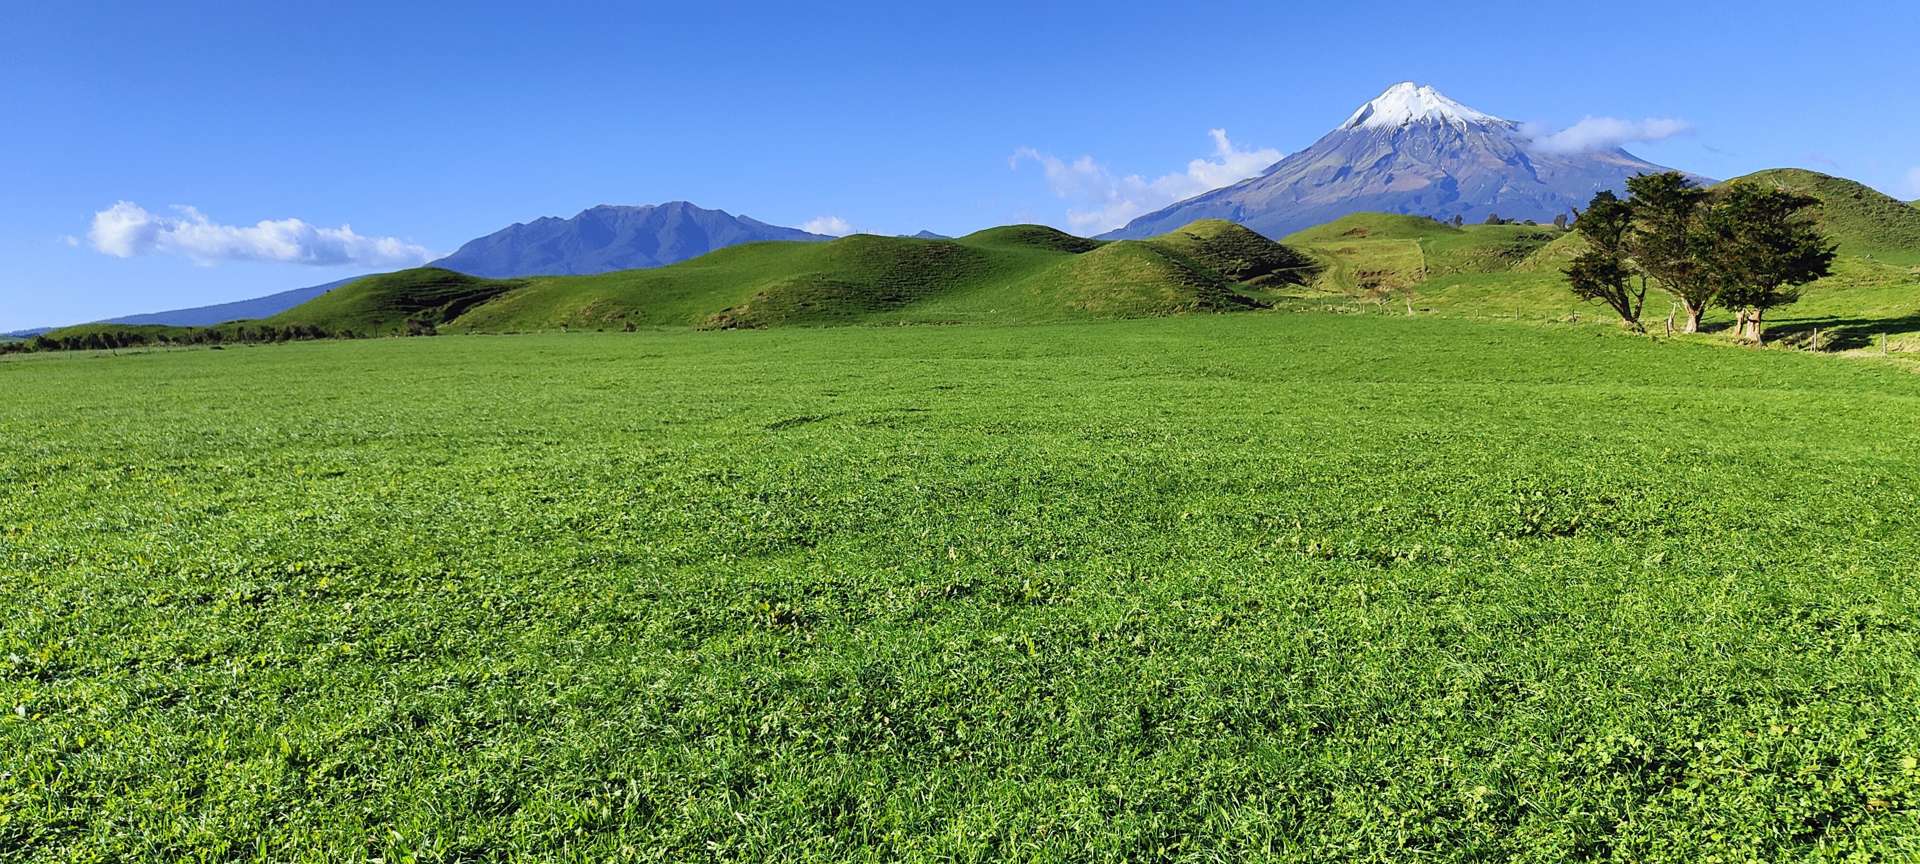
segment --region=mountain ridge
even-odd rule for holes
[[[327,283],[284,291],[269,295],[230,302],[151,313],[143,313],[106,319],[95,323],[137,325],[205,326],[233,321],[265,318],[325,294],[329,291],[365,277],[354,276]]]
[[[1617,147],[1578,153],[1547,152],[1536,147],[1520,124],[1465,106],[1430,88],[1404,81],[1359,108],[1346,121],[1305,149],[1287,156],[1259,174],[1135,218],[1122,228],[1100,235],[1103,240],[1151,236],[1197,219],[1216,218],[1237,222],[1274,239],[1357,212],[1380,212],[1479,222],[1491,216],[1547,221],[1587,204],[1593,194],[1604,189],[1620,190],[1631,175],[1669,170]]]
[[[470,241],[429,265],[485,278],[509,278],[544,275],[583,275],[668,265],[741,243],[772,241],[825,242],[833,238],[702,207],[683,201],[671,201],[655,205],[596,205],[565,219],[550,216],[512,225]]]
[[[703,208],[686,201],[670,201],[655,205],[595,205],[570,218],[546,216],[515,224],[467,242],[450,255],[425,265],[492,279],[537,275],[578,275],[671,264],[739,243],[773,240],[829,241],[831,237],[762,222],[747,216]],[[363,274],[318,285],[217,304],[114,317],[86,323],[199,327],[241,320],[268,319],[346,285],[378,274]],[[652,239],[642,238],[632,225],[624,235],[611,234],[599,241],[583,240],[570,244],[563,239],[568,232],[579,229],[582,220],[613,220],[657,212]],[[503,246],[532,236],[552,245],[553,252],[529,257],[517,250],[499,251]],[[0,334],[25,339],[63,327],[38,327]],[[576,261],[556,263],[553,256],[574,248],[586,249]],[[468,272],[463,265],[482,272]]]

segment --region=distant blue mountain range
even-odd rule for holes
[[[738,244],[771,240],[821,242],[832,238],[678,201],[646,206],[596,206],[567,219],[547,217],[516,224],[462,245],[456,252],[429,265],[477,276],[499,278],[542,275],[578,275],[663,266]],[[236,302],[112,318],[99,323],[204,326],[230,321],[268,317],[293,308],[361,277],[355,277]],[[24,339],[52,328],[39,328],[4,335]]]
[[[336,288],[364,277],[357,276],[314,286],[290,290],[258,298],[184,309],[132,315],[106,320],[100,323],[139,325],[148,324],[180,326],[205,326],[238,320],[268,317],[306,302]]]
[[[596,206],[568,219],[549,217],[515,225],[471,241],[431,265],[476,276],[495,278],[541,275],[579,275],[664,266],[730,246],[761,241],[825,241],[831,238],[677,201],[647,206]]]

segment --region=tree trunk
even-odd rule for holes
[[[1758,308],[1746,311],[1743,327],[1743,336],[1756,345],[1763,343],[1763,323],[1762,319],[1763,311]]]
[[[1682,332],[1691,334],[1700,332],[1701,318],[1704,311],[1702,307],[1689,303],[1683,303],[1686,319]]]

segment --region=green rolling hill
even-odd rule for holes
[[[1526,257],[1515,263],[1511,270],[1518,272],[1542,272],[1556,274],[1563,273],[1576,257],[1589,247],[1582,235],[1575,231],[1567,231],[1549,243],[1538,248]]]
[[[855,235],[826,243],[757,243],[732,247],[672,266],[595,275],[487,281],[442,270],[421,269],[367,278],[269,319],[267,323],[369,333],[396,332],[412,317],[449,332],[497,332],[637,326],[752,327],[862,323],[970,321],[1028,321],[1147,316],[1254,308],[1262,302],[1246,292],[1309,279],[1317,267],[1311,258],[1228,222],[1201,222],[1152,240],[1102,243],[1039,226],[1006,226],[950,240]]]
[[[1828,236],[1837,242],[1843,255],[1872,259],[1898,265],[1920,265],[1920,210],[1857,182],[1802,169],[1773,169],[1743,176],[1725,182],[1764,184],[1810,196],[1821,202],[1814,216]]]
[[[274,325],[315,325],[330,331],[379,336],[403,331],[409,320],[437,326],[446,324],[479,306],[527,283],[523,280],[500,280],[475,277],[439,268],[425,267],[362,278],[262,321]]]
[[[1321,267],[1315,258],[1226,221],[1200,221],[1151,240],[1105,242],[1076,237],[1045,226],[1019,225],[987,229],[955,240],[856,235],[824,243],[764,242],[733,246],[671,266],[594,275],[488,279],[427,267],[362,278],[270,318],[200,329],[85,324],[48,334],[87,347],[197,341],[263,341],[260,332],[372,336],[419,332],[508,332],[645,327],[749,328],[870,323],[1039,322],[1235,311],[1264,307],[1269,293],[1314,279]]]
[[[642,327],[748,328],[901,323],[1027,323],[1245,310],[1266,306],[1382,308],[1497,318],[1580,320],[1607,317],[1567,294],[1562,271],[1585,245],[1578,233],[1537,225],[1453,225],[1418,216],[1361,212],[1272,241],[1230,221],[1204,220],[1147,240],[1092,241],[1038,225],[1003,226],[952,239],[857,235],[823,243],[762,242],[731,247],[667,267],[583,276],[484,279],[431,267],[363,278],[268,319],[192,329],[90,324],[49,333],[72,344],[119,346],[166,341],[261,341],[262,328],[273,328],[276,339],[327,335],[391,335],[431,327],[440,332],[511,332]],[[1820,199],[1815,219],[1842,250],[1833,276],[1808,287],[1801,302],[1777,317],[1777,334],[1821,327],[1825,333],[1891,335],[1920,348],[1920,210],[1847,180],[1795,168],[1754,173],[1727,183],[1768,183]],[[1650,320],[1665,316],[1665,299],[1655,290],[1647,305]]]
[[[1568,294],[1562,272],[1586,245],[1577,233],[1545,227],[1471,225],[1456,227],[1421,217],[1373,213],[1357,214],[1287,236],[1284,243],[1318,259],[1325,267],[1308,292],[1292,299],[1311,306],[1382,306],[1398,310],[1404,302],[1422,312],[1529,319],[1605,318],[1603,310],[1581,304]],[[1797,169],[1777,169],[1748,175],[1726,183],[1768,183],[1819,199],[1814,218],[1841,250],[1832,276],[1807,287],[1800,302],[1782,310],[1773,332],[1785,337],[1820,327],[1824,344],[1861,345],[1888,334],[1898,343],[1920,349],[1920,211],[1853,181]],[[1649,295],[1647,317],[1656,320],[1666,314],[1666,299],[1656,290]]]
[[[1509,225],[1469,225],[1457,227],[1424,217],[1374,213],[1353,214],[1288,236],[1284,242],[1318,259],[1325,266],[1314,286],[1332,295],[1378,296],[1408,290],[1438,278],[1463,274],[1505,273],[1567,233],[1549,226]]]

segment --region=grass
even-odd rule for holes
[[[272,325],[312,324],[333,332],[350,332],[366,335],[386,335],[405,332],[407,320],[438,326],[455,321],[465,313],[526,284],[521,280],[484,279],[438,268],[420,268],[359,279],[263,321]]]
[[[491,281],[428,268],[364,279],[263,322],[271,326],[312,325],[324,333],[392,334],[426,322],[448,332],[487,333],[682,327],[722,329],[893,323],[1043,323],[1245,310],[1262,306],[1349,311],[1386,307],[1466,317],[1571,321],[1606,316],[1601,308],[1578,303],[1565,289],[1564,270],[1585,245],[1578,235],[1543,225],[1447,225],[1425,217],[1363,212],[1297,233],[1278,244],[1230,222],[1205,219],[1151,240],[1104,243],[1033,225],[1003,226],[948,241],[857,235],[826,243],[761,243],[732,247],[670,267],[593,275]],[[1807,289],[1805,302],[1770,315],[1798,345],[1820,329],[1822,345],[1853,349],[1881,340],[1891,352],[1920,349],[1920,213],[1857,183],[1804,171],[1780,169],[1730,181],[1774,183],[1821,198],[1820,223],[1843,251],[1834,276]],[[1665,302],[1656,290],[1647,317],[1658,321]],[[57,331],[55,336],[81,334],[85,327]]]
[[[1911,206],[1857,182],[1802,169],[1772,169],[1728,181],[1766,184],[1813,197],[1822,202],[1814,217],[1828,236],[1837,241],[1842,254],[1902,266],[1920,266],[1920,214]]]
[[[1316,257],[1324,267],[1314,284],[1325,293],[1375,299],[1411,291],[1433,279],[1450,276],[1507,272],[1562,237],[1565,232],[1550,227],[1517,225],[1479,225],[1456,227],[1422,217],[1362,212],[1288,236],[1284,242]]]
[[[1450,226],[1425,218],[1383,214],[1358,214],[1287,237],[1285,242],[1317,258],[1324,266],[1307,291],[1285,292],[1274,300],[1291,308],[1400,311],[1410,303],[1417,312],[1463,317],[1542,321],[1609,320],[1611,313],[1603,306],[1580,303],[1568,293],[1563,271],[1585,247],[1579,234],[1532,226]],[[1805,287],[1800,303],[1776,309],[1769,317],[1769,332],[1791,345],[1807,345],[1818,328],[1823,349],[1878,351],[1884,337],[1889,352],[1920,352],[1920,214],[1887,213],[1900,204],[1853,182],[1802,171],[1782,170],[1752,175],[1737,182],[1772,182],[1822,198],[1821,225],[1842,248],[1832,276]],[[1649,291],[1644,320],[1656,330],[1670,303],[1655,287]],[[1717,309],[1708,315],[1709,328],[1719,328],[1729,317]]]
[[[53,338],[68,337],[84,337],[90,334],[131,334],[151,339],[167,338],[172,339],[183,339],[192,333],[193,328],[167,325],[134,325],[91,323],[58,328],[48,331],[45,335]]]
[[[0,364],[0,780],[0,860],[634,860],[1897,861],[1920,850],[1920,377],[1879,364],[1627,338],[1592,328],[1416,317],[1251,314],[1049,326],[455,336],[108,354],[25,355]]]
[[[825,243],[759,243],[733,247],[669,267],[586,276],[539,277],[511,282],[473,279],[444,271],[417,270],[364,280],[270,319],[270,323],[306,323],[332,330],[395,332],[407,318],[425,316],[449,332],[502,332],[639,327],[763,328],[772,326],[964,321],[1025,322],[1167,315],[1196,311],[1226,311],[1259,305],[1240,289],[1300,281],[1311,261],[1238,225],[1201,222],[1155,240],[1107,244],[1032,225],[997,227],[951,241],[857,235]]]
[[[1256,286],[1281,286],[1303,284],[1312,280],[1318,273],[1318,264],[1309,256],[1291,247],[1273,242],[1238,224],[1222,220],[1201,220],[1148,241],[1150,246],[1179,257],[1189,259],[1237,283],[1246,283]]]

